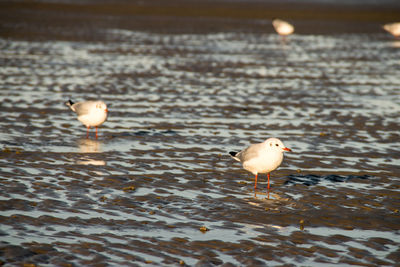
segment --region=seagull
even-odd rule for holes
[[[253,144],[248,147],[240,152],[229,152],[233,159],[237,160],[243,164],[243,168],[255,175],[255,183],[254,188],[256,191],[257,185],[257,178],[259,173],[267,173],[268,179],[268,199],[269,197],[269,189],[270,187],[269,182],[270,176],[270,172],[278,168],[282,162],[283,158],[283,152],[287,151],[291,152],[291,149],[285,147],[281,140],[277,138],[269,138],[261,143]]]
[[[90,127],[96,127],[96,140],[98,137],[98,126],[105,122],[107,118],[108,109],[106,104],[102,101],[89,101],[79,102],[75,103],[70,100],[66,102],[66,105],[70,107],[72,111],[74,111],[77,115],[78,120],[84,124],[87,128],[87,138],[89,137],[89,133]]]
[[[397,38],[400,37],[400,22],[396,22],[394,23],[389,23],[382,26],[384,30],[388,31],[390,33]]]
[[[273,19],[272,23],[275,30],[278,34],[282,36],[286,36],[292,34],[294,31],[294,26],[288,22],[285,21],[280,19]]]

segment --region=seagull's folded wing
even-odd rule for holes
[[[74,110],[77,114],[79,116],[86,115],[84,114],[89,114],[91,106],[93,105],[93,103],[92,101],[88,101],[86,102],[80,102],[73,105]]]
[[[253,159],[258,157],[260,154],[262,150],[264,145],[263,143],[258,143],[260,144],[255,144],[251,145],[247,148],[236,155],[236,157],[240,159],[242,163]]]

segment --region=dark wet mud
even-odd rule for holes
[[[321,34],[305,30],[312,21],[297,19],[304,31],[289,37],[285,43],[271,31],[270,19],[243,17],[195,17],[191,20],[178,14],[173,15],[182,21],[182,28],[170,16],[130,15],[82,8],[80,13],[72,3],[73,9],[63,12],[41,5],[15,9],[1,18],[0,59],[0,130],[0,265],[9,266],[128,266],[396,266],[400,260],[400,93],[400,43],[379,29],[380,18],[390,16],[384,11],[369,19],[321,21],[321,25],[331,25]],[[270,199],[266,199],[266,175],[259,175],[256,197],[253,190],[254,177],[228,156],[228,151],[237,150],[272,136],[279,137],[294,153],[287,153],[280,168],[271,174]],[[109,106],[109,119],[100,127],[97,141],[92,130],[90,139],[86,139],[86,129],[64,103],[68,100],[103,99]],[[348,23],[348,30],[331,31],[332,27]],[[205,21],[204,28],[195,27],[193,21]]]

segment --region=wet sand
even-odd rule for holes
[[[388,0],[386,5],[336,5],[275,3],[207,2],[110,2],[75,4],[71,2],[26,2],[0,3],[0,84],[1,88],[0,199],[0,264],[11,267],[30,263],[39,266],[267,266],[396,266],[400,260],[400,167],[400,94],[400,43],[379,28],[382,23],[393,20],[399,6]],[[266,175],[259,176],[259,189],[254,197],[253,176],[228,156],[228,151],[242,149],[250,143],[260,142],[271,136],[278,137],[295,152],[286,154],[283,165],[271,174],[271,199],[266,199]],[[94,139],[94,130],[86,140],[86,130],[64,103],[68,98],[76,101],[100,98],[110,105],[109,119],[99,128],[99,139]],[[288,18],[296,25],[296,33],[284,44],[273,32],[270,22],[275,13]]]

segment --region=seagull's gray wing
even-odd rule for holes
[[[80,102],[76,103],[71,106],[73,110],[77,113],[78,116],[80,116],[84,115],[89,114],[91,107],[94,103],[94,101],[86,101],[84,102]]]
[[[260,144],[253,144],[249,146],[249,147],[242,151],[237,154],[236,157],[240,159],[241,162],[245,162],[257,157],[264,148],[264,144],[262,143],[258,143]]]

